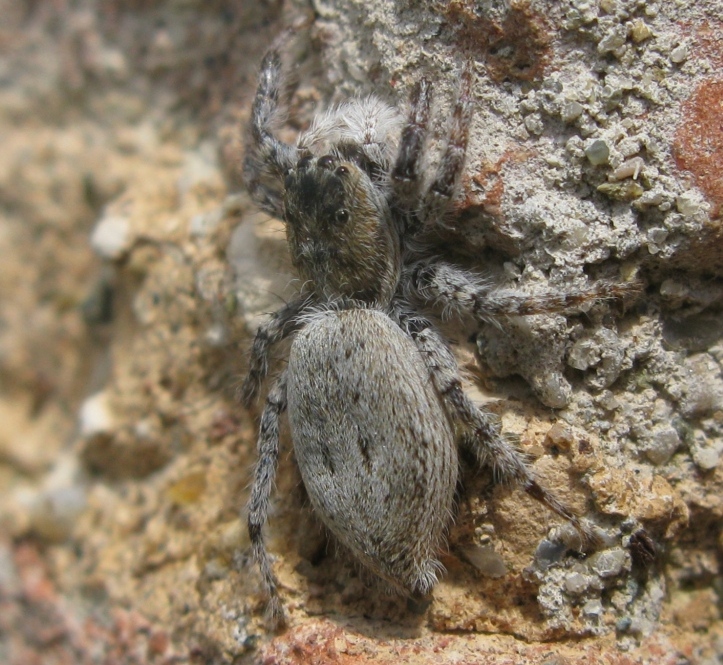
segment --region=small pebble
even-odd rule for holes
[[[671,427],[666,427],[654,432],[650,445],[645,452],[647,458],[656,465],[660,465],[666,463],[678,449],[680,445],[680,439],[676,430]]]
[[[715,469],[718,465],[720,457],[720,451],[712,446],[702,446],[696,445],[692,447],[691,452],[695,464],[703,471],[709,471]]]
[[[583,613],[587,616],[591,616],[596,617],[604,613],[604,609],[600,600],[595,599],[589,601],[584,604],[582,609]]]
[[[696,214],[700,207],[700,203],[699,198],[696,192],[691,190],[688,190],[676,198],[676,205],[677,209],[684,217],[689,218]]]
[[[604,54],[616,50],[624,45],[626,41],[626,28],[622,25],[617,25],[610,30],[600,41],[597,48],[599,54]]]
[[[98,392],[86,399],[80,408],[79,417],[79,427],[81,436],[86,437],[90,437],[102,433],[110,431],[113,426],[113,421],[108,404],[108,398],[106,392]]]
[[[596,553],[590,559],[590,568],[602,578],[615,577],[621,573],[627,557],[626,552],[620,548],[616,548]]]
[[[659,228],[653,227],[648,232],[648,240],[652,243],[658,245],[662,244],[667,238],[669,234],[668,230],[664,228]]]
[[[562,106],[561,113],[562,120],[566,123],[571,123],[573,122],[582,115],[584,108],[578,101],[569,101]]]
[[[493,578],[498,578],[504,576],[507,572],[507,568],[501,556],[490,546],[471,545],[462,548],[462,552],[467,560],[484,575]]]
[[[568,575],[565,579],[564,583],[566,592],[571,595],[579,595],[587,589],[588,585],[588,581],[587,577],[579,573],[575,572]]]
[[[633,21],[631,29],[631,37],[635,43],[640,43],[651,37],[654,34],[646,22],[641,19]]]
[[[645,164],[644,160],[641,157],[637,156],[627,160],[618,166],[607,178],[611,181],[617,181],[632,177],[633,181],[637,179]]]
[[[631,628],[632,622],[631,617],[621,617],[616,623],[616,631],[621,632],[627,632]]]
[[[545,539],[543,539],[538,546],[535,553],[535,560],[539,568],[544,569],[548,568],[555,563],[559,562],[563,557],[568,547],[563,542],[555,542]]]
[[[679,45],[671,51],[670,56],[670,60],[675,64],[680,64],[685,61],[688,57],[688,51],[687,46],[683,45]]]
[[[544,130],[544,124],[539,113],[532,113],[525,117],[524,121],[525,127],[530,134],[537,135],[541,135]]]
[[[575,343],[570,351],[568,358],[568,365],[576,369],[583,371],[595,365],[600,361],[601,355],[598,343],[592,339],[580,339]]]
[[[119,259],[129,248],[131,243],[130,223],[128,219],[122,216],[114,215],[108,215],[101,218],[94,229],[91,235],[90,242],[91,246],[97,254],[103,258],[113,260]]]
[[[574,440],[574,436],[569,426],[562,422],[558,422],[549,429],[546,435],[544,443],[548,446],[555,446],[562,450],[568,450],[573,442]]]
[[[592,141],[585,150],[585,154],[589,161],[594,165],[602,165],[607,163],[610,153],[609,147],[606,141],[601,139],[599,139]]]

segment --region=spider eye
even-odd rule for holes
[[[349,171],[348,167],[344,166],[340,166],[336,169],[335,173],[340,176],[348,175]]]
[[[335,214],[335,218],[338,223],[344,223],[348,221],[350,215],[348,209],[341,209],[337,210]]]
[[[319,158],[317,163],[318,167],[323,169],[328,170],[333,166],[335,159],[330,155],[326,155]]]

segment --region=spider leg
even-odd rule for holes
[[[249,361],[249,370],[240,391],[241,400],[245,407],[249,407],[257,396],[261,385],[268,372],[269,356],[272,347],[283,340],[298,329],[301,325],[298,319],[299,315],[312,304],[313,300],[308,296],[300,296],[285,305],[273,314],[270,319],[259,327],[255,336]]]
[[[272,47],[266,54],[262,62],[258,83],[251,114],[251,135],[243,170],[244,181],[253,199],[266,211],[278,217],[283,217],[282,201],[279,191],[270,183],[283,177],[284,172],[296,163],[296,148],[281,142],[273,135],[273,128],[282,112],[280,103],[283,87],[282,63],[280,53],[277,47]]]
[[[472,104],[470,92],[471,88],[471,72],[467,69],[463,73],[459,95],[453,111],[448,141],[435,176],[423,196],[419,213],[420,220],[423,228],[428,228],[433,224],[443,221],[454,199],[463,168],[465,159]]]
[[[638,282],[625,283],[605,281],[599,281],[586,288],[571,289],[565,292],[549,291],[530,295],[510,289],[495,289],[488,283],[464,270],[443,262],[419,261],[406,268],[403,280],[406,285],[408,298],[427,304],[437,305],[458,316],[470,315],[479,323],[496,323],[507,317],[562,313],[585,309],[590,305],[604,300],[621,299],[638,293],[641,287]]]
[[[496,480],[516,485],[570,523],[580,535],[583,543],[596,543],[598,538],[591,526],[584,522],[553,493],[539,484],[525,462],[524,457],[502,434],[494,418],[477,407],[464,392],[455,358],[442,338],[434,329],[431,324],[420,317],[406,319],[403,313],[399,318],[400,324],[412,337],[429,370],[431,379],[451,418],[463,430],[462,443],[482,465],[491,467]]]
[[[269,501],[275,478],[279,454],[279,420],[287,405],[286,378],[285,372],[277,381],[268,394],[260,425],[258,444],[258,458],[248,508],[247,525],[252,548],[253,559],[259,567],[263,585],[269,599],[268,614],[276,627],[284,624],[284,611],[278,591],[278,581],[272,569],[270,558],[263,539],[262,528],[267,519]]]
[[[418,200],[421,183],[419,171],[421,158],[428,130],[431,92],[429,81],[423,77],[413,88],[410,100],[410,110],[407,122],[401,134],[398,155],[391,176],[395,199],[399,202],[403,210],[412,210]]]

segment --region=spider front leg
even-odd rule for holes
[[[520,486],[524,491],[570,523],[580,535],[584,544],[595,543],[599,539],[592,527],[586,524],[554,494],[539,484],[519,452],[506,440],[492,417],[474,405],[463,389],[456,361],[441,336],[430,325],[410,332],[429,370],[432,382],[443,401],[452,420],[460,426],[464,433],[462,443],[470,450],[481,465],[491,467],[496,480]]]
[[[300,328],[299,317],[313,302],[311,297],[307,296],[294,299],[272,315],[270,319],[259,327],[255,336],[249,361],[249,370],[240,391],[241,401],[248,409],[258,394],[261,384],[268,373],[269,355],[272,347]]]
[[[408,297],[425,305],[436,305],[457,316],[470,316],[480,323],[499,323],[500,319],[517,316],[564,313],[584,309],[589,305],[605,300],[620,299],[639,293],[641,287],[638,282],[624,283],[601,281],[586,288],[572,289],[565,292],[550,291],[531,295],[508,289],[495,289],[487,282],[466,271],[443,262],[421,261],[407,267],[404,272],[403,280],[406,285]]]
[[[283,218],[283,208],[280,193],[271,183],[275,180],[283,179],[283,173],[297,162],[297,151],[295,147],[283,143],[274,136],[273,129],[281,114],[280,100],[283,90],[283,81],[282,64],[279,47],[289,36],[283,33],[281,38],[266,54],[262,62],[257,89],[252,107],[251,122],[251,140],[244,163],[243,172],[244,181],[254,201],[269,214],[279,218]]]
[[[422,230],[431,228],[433,224],[442,223],[450,209],[455,197],[465,161],[472,104],[471,95],[471,72],[468,68],[464,70],[460,90],[453,112],[449,136],[442,158],[434,178],[423,196],[418,214]]]
[[[283,607],[278,591],[278,582],[271,565],[271,561],[263,540],[262,529],[267,519],[269,501],[275,478],[279,454],[279,420],[287,405],[287,391],[286,374],[283,373],[268,394],[260,425],[258,444],[258,458],[248,508],[247,525],[252,548],[253,559],[259,567],[264,588],[269,599],[268,613],[275,627],[285,622]]]
[[[428,80],[423,78],[414,86],[410,99],[410,111],[407,123],[402,132],[400,140],[398,156],[391,175],[392,184],[396,199],[405,212],[412,211],[417,202],[421,185],[419,172],[421,159],[425,144],[427,134],[430,108],[430,85]]]

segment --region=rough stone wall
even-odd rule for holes
[[[718,663],[723,656],[722,600],[723,506],[723,232],[721,228],[723,139],[723,6],[714,0],[665,2],[623,0],[392,2],[352,0],[306,3],[171,0],[18,2],[2,1],[0,32],[0,291],[0,661],[10,663],[332,662],[549,663]],[[303,16],[313,19],[289,50],[297,85],[282,136],[290,142],[319,107],[350,95],[374,93],[401,105],[419,75],[434,81],[435,109],[430,161],[432,167],[463,66],[473,70],[475,108],[459,215],[441,228],[438,251],[503,283],[532,292],[586,285],[597,279],[643,280],[646,292],[624,312],[606,304],[574,317],[531,317],[480,330],[472,346],[468,330],[448,329],[477,398],[500,415],[506,432],[517,435],[540,478],[606,531],[606,545],[590,557],[576,556],[558,543],[553,517],[520,492],[492,486],[489,476],[467,468],[442,580],[426,613],[416,614],[367,578],[329,541],[310,512],[287,444],[267,535],[292,627],[276,637],[264,628],[262,597],[239,510],[245,504],[255,452],[256,416],[239,408],[234,396],[254,326],[295,291],[281,223],[256,212],[237,182],[244,126],[262,52],[282,27]]]

